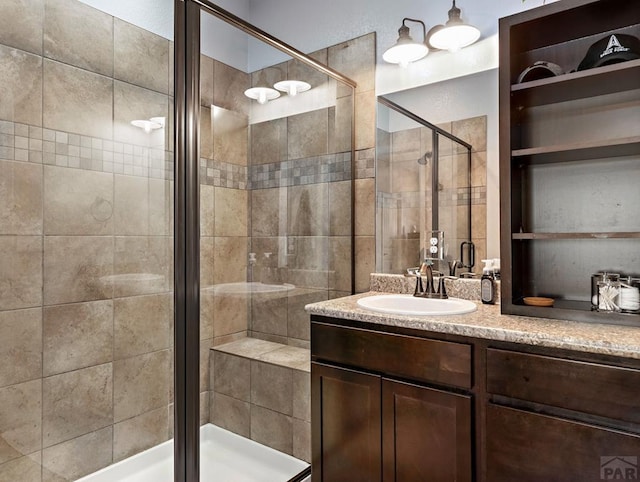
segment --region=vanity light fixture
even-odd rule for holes
[[[165,117],[153,117],[147,120],[132,120],[131,123],[134,126],[143,129],[147,134],[154,130],[159,129],[164,127],[165,123]]]
[[[452,8],[448,12],[448,20],[445,25],[439,25],[432,28],[428,37],[428,44],[436,49],[447,50],[454,52],[472,44],[478,40],[480,36],[480,30],[474,26],[465,23],[461,18],[461,10],[457,8],[455,0],[453,0]]]
[[[286,92],[290,96],[295,96],[299,93],[307,91],[311,89],[311,85],[307,82],[296,80],[283,80],[285,81],[280,81],[274,84],[274,88],[279,91]]]
[[[425,24],[420,20],[408,18],[402,19],[402,25],[398,31],[399,35],[398,39],[395,45],[386,50],[383,54],[383,60],[390,63],[398,64],[404,68],[410,63],[424,58],[429,52],[429,48],[426,42],[427,38]],[[416,42],[410,35],[410,29],[404,24],[408,21],[418,23],[422,25],[423,35],[423,42]]]
[[[252,87],[244,91],[244,95],[249,98],[256,100],[260,104],[264,104],[270,100],[274,100],[280,96],[280,92],[268,86],[266,79],[266,75],[263,69],[259,75],[258,81],[255,87]]]

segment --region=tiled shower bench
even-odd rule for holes
[[[303,460],[310,462],[310,350],[253,338],[243,338],[239,340],[212,347],[210,357],[211,421],[216,425]]]

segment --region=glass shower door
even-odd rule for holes
[[[75,0],[27,2],[0,3],[0,82],[2,86],[0,117],[0,480],[31,481],[73,481],[168,440],[172,436],[173,334],[172,112],[173,108],[172,49],[169,39]]]
[[[224,480],[286,481],[306,468],[310,460],[310,323],[305,304],[351,293],[351,219],[353,88],[321,70],[262,41],[257,31],[246,24],[233,26],[203,9],[201,23],[199,132],[200,272],[200,346],[202,355],[200,369],[201,434],[201,481],[219,473]],[[311,57],[326,65],[341,49],[315,51]],[[269,89],[262,98],[258,89]],[[294,80],[297,91],[290,90]]]

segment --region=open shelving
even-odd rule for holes
[[[591,310],[590,275],[602,270],[640,277],[640,58],[581,71],[573,71],[593,43],[613,33],[623,33],[640,37],[640,9],[636,3],[622,0],[564,0],[500,20],[500,144],[502,312],[520,315],[640,326],[640,314],[604,313]],[[555,62],[570,73],[517,84],[518,73],[537,61]],[[525,296],[549,296],[556,300],[551,308],[523,305]]]

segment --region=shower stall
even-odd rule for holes
[[[342,44],[305,55],[207,1],[178,1],[166,14],[172,21],[171,31],[153,31],[134,13],[116,16],[75,0],[9,0],[0,6],[0,255],[0,481],[145,480],[141,474],[152,473],[150,480],[232,480],[214,461],[235,448],[241,465],[237,480],[258,480],[251,473],[287,481],[309,463],[309,326],[304,304],[353,292],[353,207],[354,83],[332,69],[344,64],[348,49]],[[293,80],[304,82],[310,90],[286,91],[264,104],[245,96],[245,90]],[[273,456],[280,474],[256,464]]]

